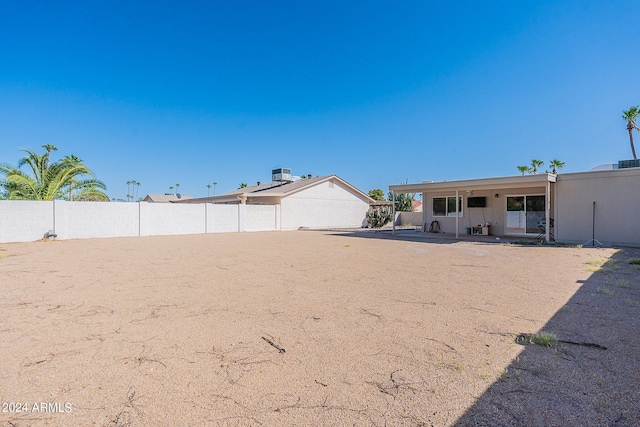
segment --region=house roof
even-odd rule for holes
[[[372,198],[355,187],[335,175],[328,175],[302,179],[288,183],[282,183],[274,182],[241,188],[221,195],[185,200],[181,200],[180,203],[197,203],[238,202],[242,198],[249,198],[253,199],[271,197],[285,197],[314,186],[326,181],[334,180],[346,187],[369,203],[374,201]]]
[[[186,200],[193,199],[193,196],[174,194],[148,194],[142,201],[161,203],[165,203],[174,202],[182,200]]]
[[[463,180],[435,182],[426,182],[414,184],[394,185],[389,186],[390,191],[397,193],[408,193],[436,191],[455,189],[473,189],[486,188],[495,189],[521,187],[540,186],[544,186],[548,182],[555,183],[557,178],[556,174],[534,174],[531,175],[504,177]]]

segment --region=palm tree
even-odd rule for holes
[[[131,194],[130,188],[134,181],[127,181],[127,188],[128,186],[127,193],[127,202],[129,202],[131,197],[130,192]]]
[[[218,183],[214,181],[213,183],[214,189],[214,197],[216,193],[216,187]]]
[[[168,187],[170,188],[170,194],[173,194],[173,191],[174,187],[172,186]]]
[[[54,145],[50,144],[46,144],[40,147],[44,148],[47,152],[47,156],[46,161],[47,162],[45,166],[48,166],[48,164],[50,157],[51,151],[57,151],[58,149]]]
[[[537,169],[543,165],[544,163],[543,161],[534,159],[532,160],[531,161],[531,168],[530,172],[534,174],[538,173],[537,172]]]
[[[132,183],[135,187],[134,192],[135,195],[133,196],[134,200],[137,200],[138,198],[139,186],[140,188],[141,183],[137,181],[134,180]]]
[[[556,159],[549,161],[549,164],[552,168],[552,173],[555,174],[557,173],[557,170],[561,169],[565,166],[565,162]]]
[[[0,165],[0,172],[6,176],[2,184],[8,192],[8,198],[14,200],[52,200],[56,199],[85,200],[84,196],[90,193],[93,200],[100,200],[109,201],[108,197],[103,191],[107,187],[100,181],[95,179],[94,175],[80,159],[72,155],[68,156],[57,162],[50,162],[50,151],[55,150],[54,146],[42,146],[48,151],[41,156],[31,150],[21,150],[28,155],[19,160],[17,168],[4,164]],[[20,169],[25,165],[29,167],[31,173],[26,173]]]
[[[181,185],[177,183],[175,186],[176,192],[177,195],[178,193],[178,187]]]
[[[207,196],[208,195],[209,197],[210,193],[211,184],[207,184],[206,186],[208,190]]]
[[[530,170],[531,170],[529,166],[517,166],[517,168],[522,174],[524,176],[526,172],[530,172]]]
[[[633,135],[632,131],[634,130],[640,131],[640,128],[636,125],[636,121],[640,112],[639,106],[631,106],[628,111],[623,111],[622,119],[627,120],[627,128],[629,135],[630,142],[633,158],[635,160],[637,160],[633,139]]]
[[[240,189],[242,188],[246,188],[247,186],[247,184],[245,183],[240,183],[238,188]]]

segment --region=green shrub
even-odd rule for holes
[[[382,207],[378,209],[371,209],[366,213],[366,217],[368,224],[368,228],[380,228],[389,223],[393,218],[393,214],[390,208]]]

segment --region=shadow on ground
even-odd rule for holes
[[[541,331],[554,333],[559,342],[547,347],[530,343],[531,339],[514,338],[514,345],[524,345],[521,353],[465,414],[458,419],[454,426],[640,426],[640,267],[640,249],[625,249],[618,252],[603,265],[594,264],[585,266],[595,272],[582,285],[578,292],[552,317]]]
[[[327,231],[335,231],[335,236],[359,238],[393,240],[413,242],[449,244],[463,242],[468,242],[494,244],[496,243],[501,244],[507,243],[528,245],[535,246],[548,246],[543,241],[528,237],[524,237],[510,236],[506,237],[467,235],[462,233],[457,239],[454,234],[436,233],[428,233],[417,231],[413,229],[399,229],[393,234],[391,230],[366,229],[360,229],[355,231],[333,230],[324,230]],[[559,244],[557,246],[564,246]]]

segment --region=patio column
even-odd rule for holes
[[[392,204],[393,202],[392,209],[392,235],[395,235],[395,194],[392,190]]]
[[[456,189],[456,214],[455,212],[456,218],[455,224],[456,226],[456,239],[460,238],[459,237],[459,191],[460,190]]]
[[[426,193],[422,192],[422,231],[425,232],[427,231],[426,226]]]
[[[545,239],[546,243],[550,243],[550,228],[551,224],[550,215],[550,183],[547,179],[546,185],[545,200]]]

